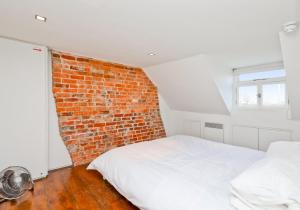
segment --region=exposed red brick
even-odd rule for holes
[[[53,91],[56,103],[56,108],[59,120],[60,133],[63,140],[70,153],[74,165],[78,165],[87,163],[102,153],[115,147],[165,137],[165,132],[161,118],[158,103],[157,89],[143,71],[139,68],[131,67],[120,64],[110,63],[82,57],[77,57],[72,55],[59,52],[54,52],[52,55],[53,75]]]
[[[64,59],[71,60],[75,60],[75,58],[76,57],[65,54],[61,54],[62,58]]]
[[[59,54],[53,53],[52,56],[53,58],[57,58],[58,57],[59,59],[60,55]]]
[[[89,62],[90,59],[87,58],[77,57],[77,61],[82,62]]]

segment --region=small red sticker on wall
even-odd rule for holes
[[[35,51],[41,52],[43,50],[39,48],[33,48],[34,52]]]

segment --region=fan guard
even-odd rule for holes
[[[26,191],[31,190],[33,189],[34,185],[30,172],[25,168],[20,166],[13,166],[7,168],[0,172],[0,202],[4,201],[5,200],[11,200],[16,199],[22,196]]]

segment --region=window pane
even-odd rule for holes
[[[269,106],[276,105],[285,105],[286,101],[286,95],[285,84],[283,83],[279,83],[275,84],[267,84],[262,86],[263,94],[263,105]]]
[[[241,86],[238,91],[239,97],[239,105],[257,105],[257,86]]]
[[[286,74],[285,70],[273,70],[271,71],[256,72],[250,73],[240,74],[239,76],[239,80],[242,81],[248,81],[260,79],[267,79],[274,78],[285,77],[286,75]]]

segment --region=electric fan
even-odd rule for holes
[[[0,172],[0,202],[4,201],[5,200],[11,200],[16,199],[22,196],[26,191],[31,190],[32,190],[34,185],[30,173],[26,168],[18,166],[13,166],[7,168]]]

